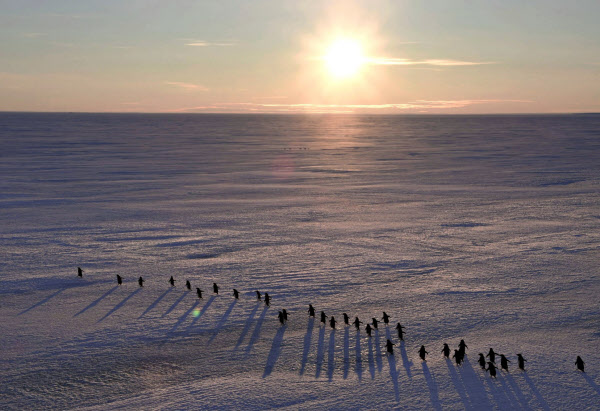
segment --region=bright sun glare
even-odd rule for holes
[[[325,64],[331,75],[339,79],[343,79],[355,76],[360,70],[365,61],[365,58],[360,44],[355,40],[347,38],[335,40],[328,48],[324,57]]]

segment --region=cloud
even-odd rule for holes
[[[200,40],[191,40],[187,39],[188,43],[186,43],[187,46],[200,47],[221,46],[232,46],[236,45],[236,41],[222,41],[212,42]]]
[[[324,104],[302,103],[289,104],[241,102],[233,103],[216,103],[209,105],[170,110],[176,112],[246,112],[269,113],[285,112],[286,113],[344,113],[367,112],[384,112],[391,113],[414,112],[425,112],[432,109],[445,110],[457,109],[479,104],[502,103],[533,103],[529,100],[516,100],[486,99],[474,100],[467,99],[463,100],[418,100],[410,102],[400,103],[370,104]]]
[[[35,32],[30,32],[28,33],[24,33],[23,36],[27,38],[37,38],[49,35],[47,33]]]
[[[366,62],[370,64],[379,65],[414,65],[437,66],[470,66],[477,65],[496,64],[493,62],[476,62],[455,60],[445,59],[437,59],[415,60],[399,58],[368,58]]]
[[[189,91],[208,91],[208,88],[202,85],[201,85],[190,83],[181,82],[167,81],[165,84],[181,88],[182,89]]]

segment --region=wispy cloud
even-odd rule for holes
[[[400,58],[368,58],[366,62],[370,64],[379,65],[400,65],[404,66],[409,65],[436,66],[472,66],[477,65],[496,64],[493,62],[478,62],[444,59],[436,59],[416,60]]]
[[[202,85],[190,83],[180,82],[170,81],[166,81],[165,84],[181,88],[182,89],[189,91],[208,91],[208,88]]]
[[[488,99],[474,100],[467,99],[463,100],[419,100],[403,103],[369,104],[324,104],[302,103],[288,104],[266,103],[237,102],[235,103],[216,103],[208,105],[184,108],[171,110],[177,112],[218,112],[255,112],[274,113],[278,112],[299,113],[343,113],[366,112],[424,112],[435,109],[442,110],[448,110],[462,108],[474,105],[496,103],[533,103],[529,100],[516,100]]]
[[[184,44],[188,46],[199,47],[224,46],[226,47],[235,45],[238,43],[235,41],[214,41],[195,40],[185,39],[183,40],[187,42]]]

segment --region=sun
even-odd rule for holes
[[[337,79],[346,79],[356,76],[360,71],[366,60],[359,42],[350,38],[342,38],[336,40],[330,44],[323,58],[326,66],[330,74]]]

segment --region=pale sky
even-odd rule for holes
[[[600,1],[596,0],[461,0],[350,1],[220,0],[216,1],[166,0],[46,0],[0,0],[0,111],[169,112],[356,112],[379,113],[527,113],[600,112]]]

